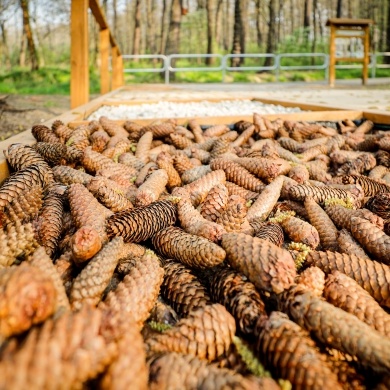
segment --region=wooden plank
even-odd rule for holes
[[[335,37],[336,38],[350,39],[351,38],[358,38],[363,39],[364,37],[364,35],[357,35],[341,34],[336,34]]]
[[[337,121],[347,119],[355,120],[364,118],[362,111],[356,111],[346,110],[344,111],[329,111],[305,112],[282,114],[267,114],[262,116],[271,120],[282,118],[283,120],[316,121]],[[181,126],[185,124],[191,119],[195,118],[202,124],[212,125],[223,124],[231,124],[240,120],[253,121],[253,115],[237,115],[235,116],[211,117],[197,117],[175,118]],[[144,125],[148,124],[152,121],[158,119],[165,120],[170,118],[143,118],[141,119],[131,119],[131,121]],[[73,121],[67,124],[69,127],[74,128],[88,123],[88,121]],[[122,125],[126,120],[116,120],[115,122]]]
[[[326,26],[330,26],[334,25],[335,26],[366,26],[374,23],[375,22],[371,19],[360,19],[340,18],[331,18],[326,22]]]
[[[114,90],[122,86],[123,70],[123,65],[122,58],[117,47],[113,47],[111,51],[112,63],[112,89]],[[122,63],[122,68],[121,66]]]
[[[252,100],[268,104],[280,105],[286,107],[298,107],[303,110],[316,111],[336,111],[343,110],[350,110],[345,108],[340,107],[336,107],[323,104],[312,104],[301,102],[298,100],[282,100],[263,98],[255,98]]]
[[[336,72],[335,68],[336,62],[335,58],[336,56],[336,52],[335,33],[336,29],[335,26],[331,25],[330,28],[330,47],[329,52],[330,56],[329,63],[329,84],[332,88],[334,86],[336,77]]]
[[[108,25],[105,16],[96,0],[89,0],[89,7],[97,23],[98,23],[101,30],[106,29],[108,29]]]
[[[375,123],[382,124],[390,125],[390,113],[388,114],[384,114],[383,112],[379,112],[370,110],[366,111],[363,111],[363,117]]]
[[[88,0],[72,0],[71,5],[71,82],[70,86],[71,96],[71,107],[73,108],[87,103],[89,99],[89,74],[88,53],[89,49],[88,40]]]
[[[363,65],[362,76],[362,80],[363,86],[367,84],[368,75],[369,57],[370,46],[369,35],[369,25],[364,28],[365,33],[364,38],[364,54]]]
[[[356,62],[363,63],[364,59],[365,58],[360,58],[344,57],[336,57],[335,61],[336,60],[337,61],[352,62]]]
[[[105,94],[110,91],[110,83],[109,60],[110,45],[109,38],[109,29],[104,29],[99,32],[100,43],[99,47],[100,55],[100,90],[101,94]]]

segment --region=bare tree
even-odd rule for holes
[[[134,26],[133,39],[134,41],[133,46],[133,50],[132,54],[135,55],[139,55],[140,53],[141,37],[141,0],[136,0],[134,14],[134,19],[135,23]],[[138,63],[138,60],[134,61]]]
[[[31,70],[39,70],[39,64],[38,57],[34,41],[31,27],[30,23],[29,4],[28,0],[20,0],[20,5],[22,10],[23,20],[23,31],[25,38],[27,42],[27,48],[29,53],[29,57],[31,66]]]
[[[233,39],[232,54],[244,54],[245,50],[246,30],[245,25],[247,18],[247,7],[248,5],[247,0],[235,0],[234,17],[234,24]],[[233,67],[237,67],[243,64],[243,58],[232,58],[231,63]]]
[[[267,42],[266,53],[274,53],[276,50],[276,38],[277,32],[276,9],[276,0],[269,0],[268,7],[269,18],[268,23],[268,29]],[[264,66],[270,66],[272,61],[272,57],[267,57],[264,62]]]
[[[337,0],[337,4],[336,15],[337,18],[341,18],[342,16],[343,4],[343,0]]]
[[[312,0],[304,0],[304,9],[303,20],[304,36],[307,43],[309,35],[310,34],[311,18],[311,10]]]
[[[165,54],[168,55],[172,54],[176,54],[180,52],[180,35],[182,12],[182,0],[172,0],[169,28],[166,47]],[[175,76],[174,72],[171,77],[174,78]],[[173,65],[175,64],[175,61],[172,61]]]
[[[216,51],[216,30],[217,8],[217,0],[207,0],[206,8],[207,10],[207,54],[214,54]],[[213,58],[206,58],[206,65],[209,65],[213,64],[214,60]]]

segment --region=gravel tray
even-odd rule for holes
[[[280,105],[266,104],[260,102],[248,100],[229,100],[217,102],[210,102],[206,100],[199,102],[180,103],[174,102],[162,102],[150,104],[105,106],[101,107],[88,117],[89,120],[98,119],[102,116],[106,116],[113,120],[118,119],[160,118],[165,117],[197,117],[218,116],[251,115],[255,112],[261,114],[281,114],[286,113],[303,112],[299,107],[285,107]]]

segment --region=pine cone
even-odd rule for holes
[[[119,256],[123,242],[122,237],[117,237],[108,243],[92,258],[75,279],[73,283],[70,295],[70,301],[73,310],[79,309],[85,304],[93,306],[98,304],[104,291],[108,284],[113,274],[119,260]]]
[[[223,170],[226,176],[226,179],[234,183],[247,189],[255,192],[259,192],[264,189],[264,185],[262,181],[253,176],[250,172],[240,165],[232,161],[222,158],[215,158],[210,162],[210,166],[213,171],[219,170]]]
[[[176,227],[168,227],[156,233],[152,239],[152,243],[155,249],[163,256],[175,259],[190,267],[201,269],[212,267],[221,263],[224,261],[226,254],[224,250],[220,247],[207,239],[189,234]]]
[[[256,126],[252,125],[247,128],[232,142],[231,146],[234,147],[239,147],[247,143],[250,138],[251,138],[255,131],[255,127]]]
[[[229,132],[229,128],[225,125],[215,125],[207,128],[203,133],[204,137],[216,137],[221,136]]]
[[[388,338],[390,334],[390,317],[370,295],[352,279],[336,270],[333,274],[328,275],[325,286],[324,295],[327,301],[349,313],[353,314],[362,321],[366,323]]]
[[[228,200],[228,203],[225,209],[221,214],[217,221],[217,223],[221,224],[227,232],[240,232],[247,228],[251,229],[249,224],[246,218],[247,210],[246,201],[242,198],[237,195],[231,195]]]
[[[282,227],[278,223],[253,221],[250,226],[254,229],[254,235],[259,238],[270,242],[279,247],[283,246],[284,240],[284,233]]]
[[[143,340],[139,331],[135,325],[126,326],[126,330],[123,336],[118,343],[118,355],[101,378],[100,387],[102,390],[121,389],[127,389],[148,390],[148,369],[146,365],[146,357]]]
[[[92,180],[93,176],[90,175],[81,170],[77,170],[67,166],[57,166],[53,168],[54,179],[58,182],[67,185],[79,183],[85,185],[86,185]]]
[[[201,178],[212,171],[209,165],[201,165],[203,166],[198,166],[187,170],[182,173],[181,178],[183,184],[189,184]]]
[[[116,271],[122,275],[126,275],[131,269],[134,265],[135,262],[140,261],[145,254],[146,248],[142,245],[131,243],[125,243],[122,248],[122,250],[119,256],[119,260],[118,265]]]
[[[192,148],[191,150],[191,154],[192,158],[195,158],[201,161],[202,164],[208,164],[210,161],[211,157],[210,153],[204,150],[197,148]]]
[[[89,139],[92,150],[96,152],[101,153],[106,147],[106,146],[110,139],[110,136],[103,130],[99,130],[95,132],[89,137]]]
[[[296,281],[300,288],[306,289],[315,295],[321,297],[323,293],[325,286],[325,274],[320,268],[316,267],[309,267],[299,274]]]
[[[50,277],[44,272],[27,264],[22,264],[19,266],[14,266],[0,270],[0,337],[9,337],[13,335],[19,334],[29,329],[35,324],[41,323],[54,313],[56,306],[56,290]],[[1,369],[0,363],[0,371],[4,373]]]
[[[4,229],[0,229],[0,269],[12,265],[16,260],[18,258],[27,256],[33,252],[38,247],[38,243],[35,239],[35,233],[31,223],[25,224],[16,223],[15,225],[9,226]]]
[[[260,221],[264,221],[268,217],[272,210],[280,195],[284,181],[283,176],[279,176],[281,177],[276,178],[272,183],[268,184],[255,201],[249,209],[247,214],[247,218],[250,223],[255,220]]]
[[[377,165],[382,165],[388,168],[390,168],[390,153],[387,152],[382,150],[379,150],[375,155],[377,161]]]
[[[179,319],[177,314],[171,306],[166,303],[160,298],[158,298],[150,314],[149,321],[153,321],[159,324],[171,326],[175,325]]]
[[[75,265],[72,259],[72,253],[69,251],[64,253],[56,260],[55,265],[56,270],[59,275],[63,285],[64,285],[66,293],[69,296],[73,281],[75,272]]]
[[[158,334],[149,338],[146,343],[146,346],[149,356],[155,353],[166,352],[176,352],[191,355],[210,362],[214,361],[228,352],[233,340],[235,332],[235,323],[234,319],[221,304],[214,304],[192,311],[186,318],[182,319],[172,328],[162,334]]]
[[[366,254],[364,250],[360,245],[345,228],[339,231],[339,232],[337,240],[339,248],[338,251],[341,253],[348,254],[352,254],[359,258],[370,260],[369,256]]]
[[[374,196],[379,193],[390,192],[390,186],[380,182],[378,182],[366,176],[356,175],[347,175],[342,177],[343,184],[359,184],[362,188],[366,197]]]
[[[39,216],[35,224],[37,240],[46,250],[50,257],[54,254],[57,248],[59,239],[62,232],[62,223],[64,203],[64,197],[57,193],[57,189],[59,185],[54,185],[45,197],[43,202],[43,206],[40,211]]]
[[[38,142],[57,143],[61,143],[60,139],[51,129],[46,126],[42,125],[35,125],[31,128],[31,132],[34,137]]]
[[[133,242],[135,243],[147,240],[149,238],[159,231],[175,223],[176,219],[176,205],[171,200],[164,200],[151,203],[151,204],[116,213],[107,219],[107,232],[109,237],[118,236],[122,236],[125,242]]]
[[[294,261],[288,251],[280,248],[267,241],[241,233],[227,233],[222,238],[222,246],[226,251],[228,263],[234,268],[243,273],[258,289],[270,292],[280,293],[293,284],[296,273]]]
[[[227,180],[224,184],[228,190],[229,195],[237,195],[243,198],[248,201],[249,200],[255,200],[259,195],[258,193],[250,191],[242,187],[228,181]]]
[[[338,382],[336,376],[326,362],[324,357],[318,352],[314,342],[310,337],[309,333],[293,322],[288,319],[287,315],[274,311],[266,322],[263,318],[259,321],[257,346],[256,347],[259,357],[265,366],[270,369],[275,376],[287,380],[292,384],[293,388],[300,389],[319,389],[330,388],[339,390],[343,389]]]
[[[210,299],[205,288],[191,270],[180,263],[171,260],[167,260],[164,264],[164,280],[161,289],[161,294],[170,304],[177,313],[185,317],[194,310],[201,308],[210,303]]]
[[[291,187],[289,191],[290,200],[303,201],[308,197],[310,197],[318,203],[322,203],[326,200],[332,198],[343,199],[354,198],[350,192],[340,189],[333,188],[329,186],[321,186],[321,187],[303,184]]]
[[[390,236],[387,236],[382,230],[378,228],[373,224],[364,219],[356,217],[351,217],[351,232],[354,238],[370,253],[379,261],[384,263],[390,266]]]
[[[211,188],[219,184],[225,184],[226,178],[224,170],[218,170],[211,172],[183,187],[186,190],[190,193],[192,203],[195,207],[203,202]]]
[[[226,186],[223,184],[219,184],[211,188],[209,192],[201,206],[200,212],[203,217],[209,221],[216,222],[220,216],[227,204],[229,195]]]
[[[136,157],[146,164],[149,160],[149,153],[153,139],[153,133],[150,131],[146,131],[140,138],[137,144],[137,146],[135,154]]]
[[[247,280],[244,276],[230,268],[219,266],[210,270],[207,276],[207,284],[212,300],[223,305],[232,314],[236,321],[237,328],[241,333],[249,336],[253,335],[256,323],[261,316],[266,316],[265,306],[260,295],[253,284]]]
[[[158,297],[161,284],[162,284],[164,271],[160,266],[158,259],[152,251],[147,251],[140,261],[135,261],[133,266],[123,280],[114,291],[109,292],[104,302],[100,302],[100,307],[120,315],[128,313],[129,316],[137,325],[141,329],[145,320],[149,317],[149,314],[153,307]]]
[[[188,122],[188,126],[189,130],[191,130],[194,136],[196,144],[197,143],[203,143],[205,140],[205,138],[203,134],[203,131],[198,123],[196,119],[192,119]]]
[[[168,175],[164,169],[158,169],[152,173],[138,189],[136,193],[136,206],[144,206],[148,205],[153,202],[157,201],[161,194],[165,189],[168,182]]]
[[[38,142],[31,147],[40,154],[48,164],[52,165],[58,165],[65,156],[67,151],[67,147],[59,142],[55,144],[43,142]]]
[[[337,236],[338,238],[338,231],[336,227],[325,211],[312,199],[308,196],[305,200],[305,208],[308,214],[310,222],[317,231],[319,236],[322,247],[326,250],[337,251],[338,247]]]
[[[159,168],[165,170],[168,176],[168,180],[167,187],[171,190],[176,187],[181,187],[182,183],[180,176],[176,170],[171,162],[167,161],[167,160],[160,152],[160,154],[156,161]]]
[[[264,387],[259,386],[252,380],[244,377],[234,371],[224,368],[219,368],[193,356],[172,352],[161,355],[155,355],[149,362],[150,369],[149,390],[172,389],[178,389],[182,388],[189,389],[206,389],[221,390],[225,389],[246,390],[259,390]],[[271,386],[266,388],[271,390]],[[275,384],[275,390],[278,385]],[[171,367],[175,367],[174,371]]]
[[[372,329],[353,315],[346,312],[322,300],[306,290],[294,289],[289,290],[283,298],[282,304],[291,317],[297,324],[306,329],[320,342],[337,349],[359,359],[364,364],[368,364],[374,371],[384,372],[388,371],[390,367],[390,356],[388,353],[390,346],[390,339],[386,339],[378,332]]]
[[[46,276],[50,278],[52,282],[56,292],[56,300],[55,311],[63,310],[63,309],[67,310],[71,308],[70,307],[69,300],[66,293],[65,288],[60,275],[53,263],[53,262],[43,247],[38,247],[35,251],[28,259],[29,264],[39,269]]]
[[[191,161],[188,156],[183,153],[184,152],[178,153],[178,151],[174,157],[174,167],[180,175],[183,175],[183,173],[191,169],[195,168],[194,164]]]
[[[384,219],[390,219],[390,192],[386,192],[388,193],[380,193],[369,199],[365,206],[368,209],[379,216]]]

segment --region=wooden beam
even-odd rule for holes
[[[110,83],[109,60],[110,45],[109,38],[109,28],[102,30],[99,32],[100,42],[99,48],[100,54],[100,89],[102,95],[110,91]]]
[[[89,6],[93,15],[101,30],[109,28],[108,27],[108,26],[105,16],[96,0],[89,0]]]
[[[71,5],[71,82],[70,86],[71,96],[71,108],[75,108],[88,102],[89,98],[89,74],[88,53],[89,49],[88,40],[88,0],[72,0]]]
[[[112,89],[116,89],[122,86],[123,84],[123,61],[122,56],[121,56],[117,47],[113,47],[112,50]]]
[[[336,48],[335,37],[336,29],[334,25],[330,25],[330,47],[329,52],[330,56],[329,63],[329,85],[333,88],[335,84],[336,72],[335,68],[336,62]]]
[[[364,44],[364,51],[363,68],[362,81],[363,85],[366,85],[367,83],[368,76],[369,56],[370,45],[369,36],[370,33],[369,26],[364,27],[364,29],[365,34],[363,42]]]

